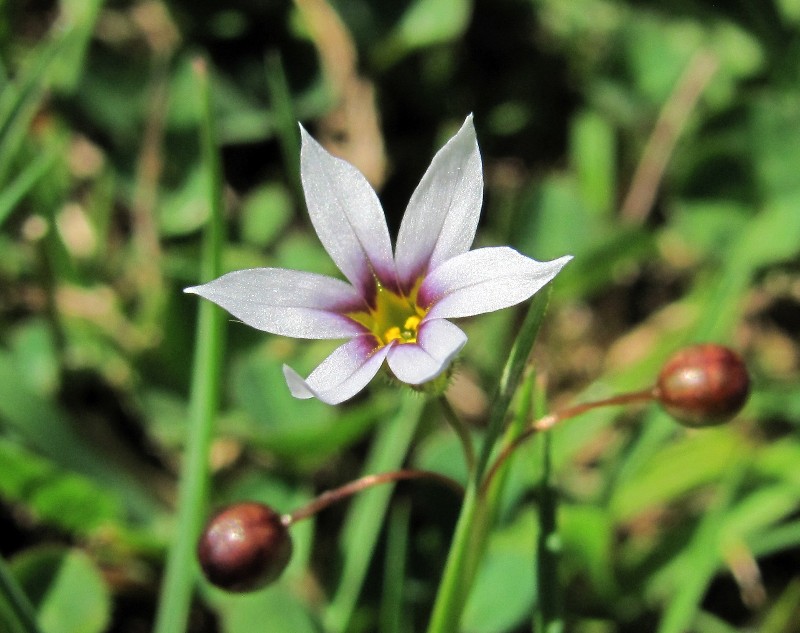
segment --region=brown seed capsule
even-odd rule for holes
[[[200,564],[207,579],[216,586],[231,591],[249,591],[258,589],[276,580],[288,564],[292,551],[291,537],[279,514],[264,504],[253,502],[241,502],[229,506],[216,513],[208,522],[200,537],[197,550]]]
[[[701,344],[681,349],[667,360],[659,375],[655,393],[656,398],[667,412],[682,424],[692,427],[710,426],[726,422],[740,411],[747,399],[749,392],[749,377],[746,366],[738,354],[728,348],[713,344]]]

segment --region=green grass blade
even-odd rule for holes
[[[768,530],[748,539],[748,544],[756,557],[768,556],[780,551],[800,546],[800,521],[794,520],[780,525],[772,529]]]
[[[62,148],[58,148],[58,152],[54,150],[39,155],[25,167],[13,181],[0,191],[0,228],[26,194],[48,173],[62,154]]]
[[[81,76],[85,70],[84,61],[87,49],[94,33],[96,23],[105,0],[61,0],[61,14],[60,19],[65,45],[54,66],[51,81],[54,88],[60,92],[72,93],[78,85]]]
[[[211,302],[200,302],[191,387],[188,436],[179,489],[177,527],[169,550],[155,626],[156,633],[181,633],[185,630],[197,568],[194,559],[195,545],[202,525],[208,486],[208,452],[212,436],[213,424],[219,405],[225,317],[223,312]],[[223,245],[223,226],[222,177],[212,115],[208,73],[205,64],[198,60],[195,64],[199,94],[203,105],[201,124],[201,136],[204,164],[208,175],[210,214],[205,233],[205,240],[201,266],[202,280],[210,280],[221,273],[221,253]]]
[[[0,184],[5,183],[18,153],[29,133],[30,124],[39,108],[48,86],[53,67],[64,48],[64,37],[49,41],[35,52],[36,59],[11,82],[7,84],[0,95]]]
[[[353,501],[346,520],[341,541],[341,550],[345,556],[341,578],[335,594],[324,615],[324,621],[328,632],[340,633],[346,630],[356,604],[382,526],[394,485],[383,485],[360,493]],[[364,467],[364,475],[395,470],[401,467],[405,460],[425,402],[417,393],[404,393],[400,409],[394,418],[379,426],[370,454]]]
[[[785,633],[796,630],[796,625],[800,618],[800,582],[796,578],[791,581],[782,594],[776,601],[763,621],[760,628],[760,633]]]
[[[151,517],[159,509],[155,497],[114,460],[80,435],[76,420],[63,409],[41,395],[25,383],[10,353],[0,349],[0,418],[16,435],[27,446],[65,468],[87,476],[114,489],[139,521]]]
[[[8,623],[14,633],[40,633],[36,620],[36,614],[32,605],[14,577],[4,559],[0,556],[0,600],[4,600],[12,612],[10,615],[15,623]],[[0,625],[3,625],[2,610],[0,608]]]
[[[698,611],[698,607],[711,579],[719,567],[721,560],[721,550],[719,540],[726,513],[742,483],[746,473],[746,465],[740,462],[732,465],[725,479],[720,486],[717,497],[702,519],[691,541],[681,554],[683,567],[689,572],[682,576],[680,585],[675,593],[670,599],[656,633],[682,633],[688,630]]]
[[[0,94],[0,184],[5,183],[19,151],[29,134],[31,122],[40,108],[42,100],[50,88],[73,91],[83,70],[85,54],[104,0],[64,0],[61,7],[62,15],[50,38],[40,45],[34,54],[35,59],[28,67],[24,68],[14,80],[4,85]]]
[[[292,98],[284,70],[283,64],[279,52],[274,52],[267,55],[265,64],[267,85],[269,91],[272,112],[275,118],[275,128],[283,157],[284,168],[289,176],[293,188],[298,200],[303,200],[303,193],[300,176],[300,145],[297,121]]]

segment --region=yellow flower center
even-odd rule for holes
[[[378,283],[375,303],[375,307],[367,311],[348,313],[347,316],[370,330],[382,345],[387,345],[392,341],[396,341],[401,344],[410,343],[416,343],[419,324],[427,312],[417,305],[416,300],[419,282],[412,290],[409,296],[401,295],[385,288]]]

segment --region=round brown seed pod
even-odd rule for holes
[[[749,394],[750,381],[746,366],[738,354],[726,347],[714,344],[700,344],[681,349],[669,358],[660,372],[655,390],[655,397],[669,414],[686,426],[701,427],[722,424],[737,414],[745,403]]]
[[[207,579],[216,586],[229,591],[250,591],[258,589],[276,580],[287,566],[292,554],[292,542],[286,526],[281,520],[281,516],[268,506],[255,502],[239,502],[224,508],[210,518],[199,539],[197,551],[200,564]]]

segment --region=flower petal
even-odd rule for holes
[[[459,318],[494,311],[514,305],[527,299],[552,279],[572,257],[568,255],[549,262],[540,262],[527,257],[508,247],[493,247],[473,250],[449,260],[428,274],[420,288],[418,300],[420,306],[430,308],[425,318]]]
[[[356,168],[345,161],[331,155],[301,127],[302,144],[301,151],[301,176],[310,218],[323,246],[346,277],[365,297],[370,298],[375,290],[375,276],[385,285],[392,288],[396,287],[396,277],[389,234],[382,208],[374,191],[365,178]]]
[[[436,155],[410,200],[399,230],[395,258],[399,281],[403,290],[408,290],[418,278],[448,259],[467,251],[472,244],[478,223],[483,197],[483,180],[480,154],[471,114],[459,130]]]
[[[436,378],[450,363],[467,341],[467,335],[459,328],[445,319],[426,320],[419,328],[416,345],[408,343],[396,345],[389,351],[387,362],[394,375],[401,381],[410,384],[421,384]]]
[[[377,348],[378,344],[373,335],[364,335],[352,339],[335,350],[305,380],[286,364],[282,369],[292,395],[300,400],[315,397],[328,404],[337,404],[352,397],[364,388],[377,373],[392,345]]]
[[[365,309],[364,301],[358,292],[344,281],[317,274],[277,268],[258,268],[232,272],[205,284],[185,289],[185,292],[199,295],[214,302],[251,327],[275,334],[299,338],[316,339],[349,338],[364,333],[364,327],[340,313]]]

